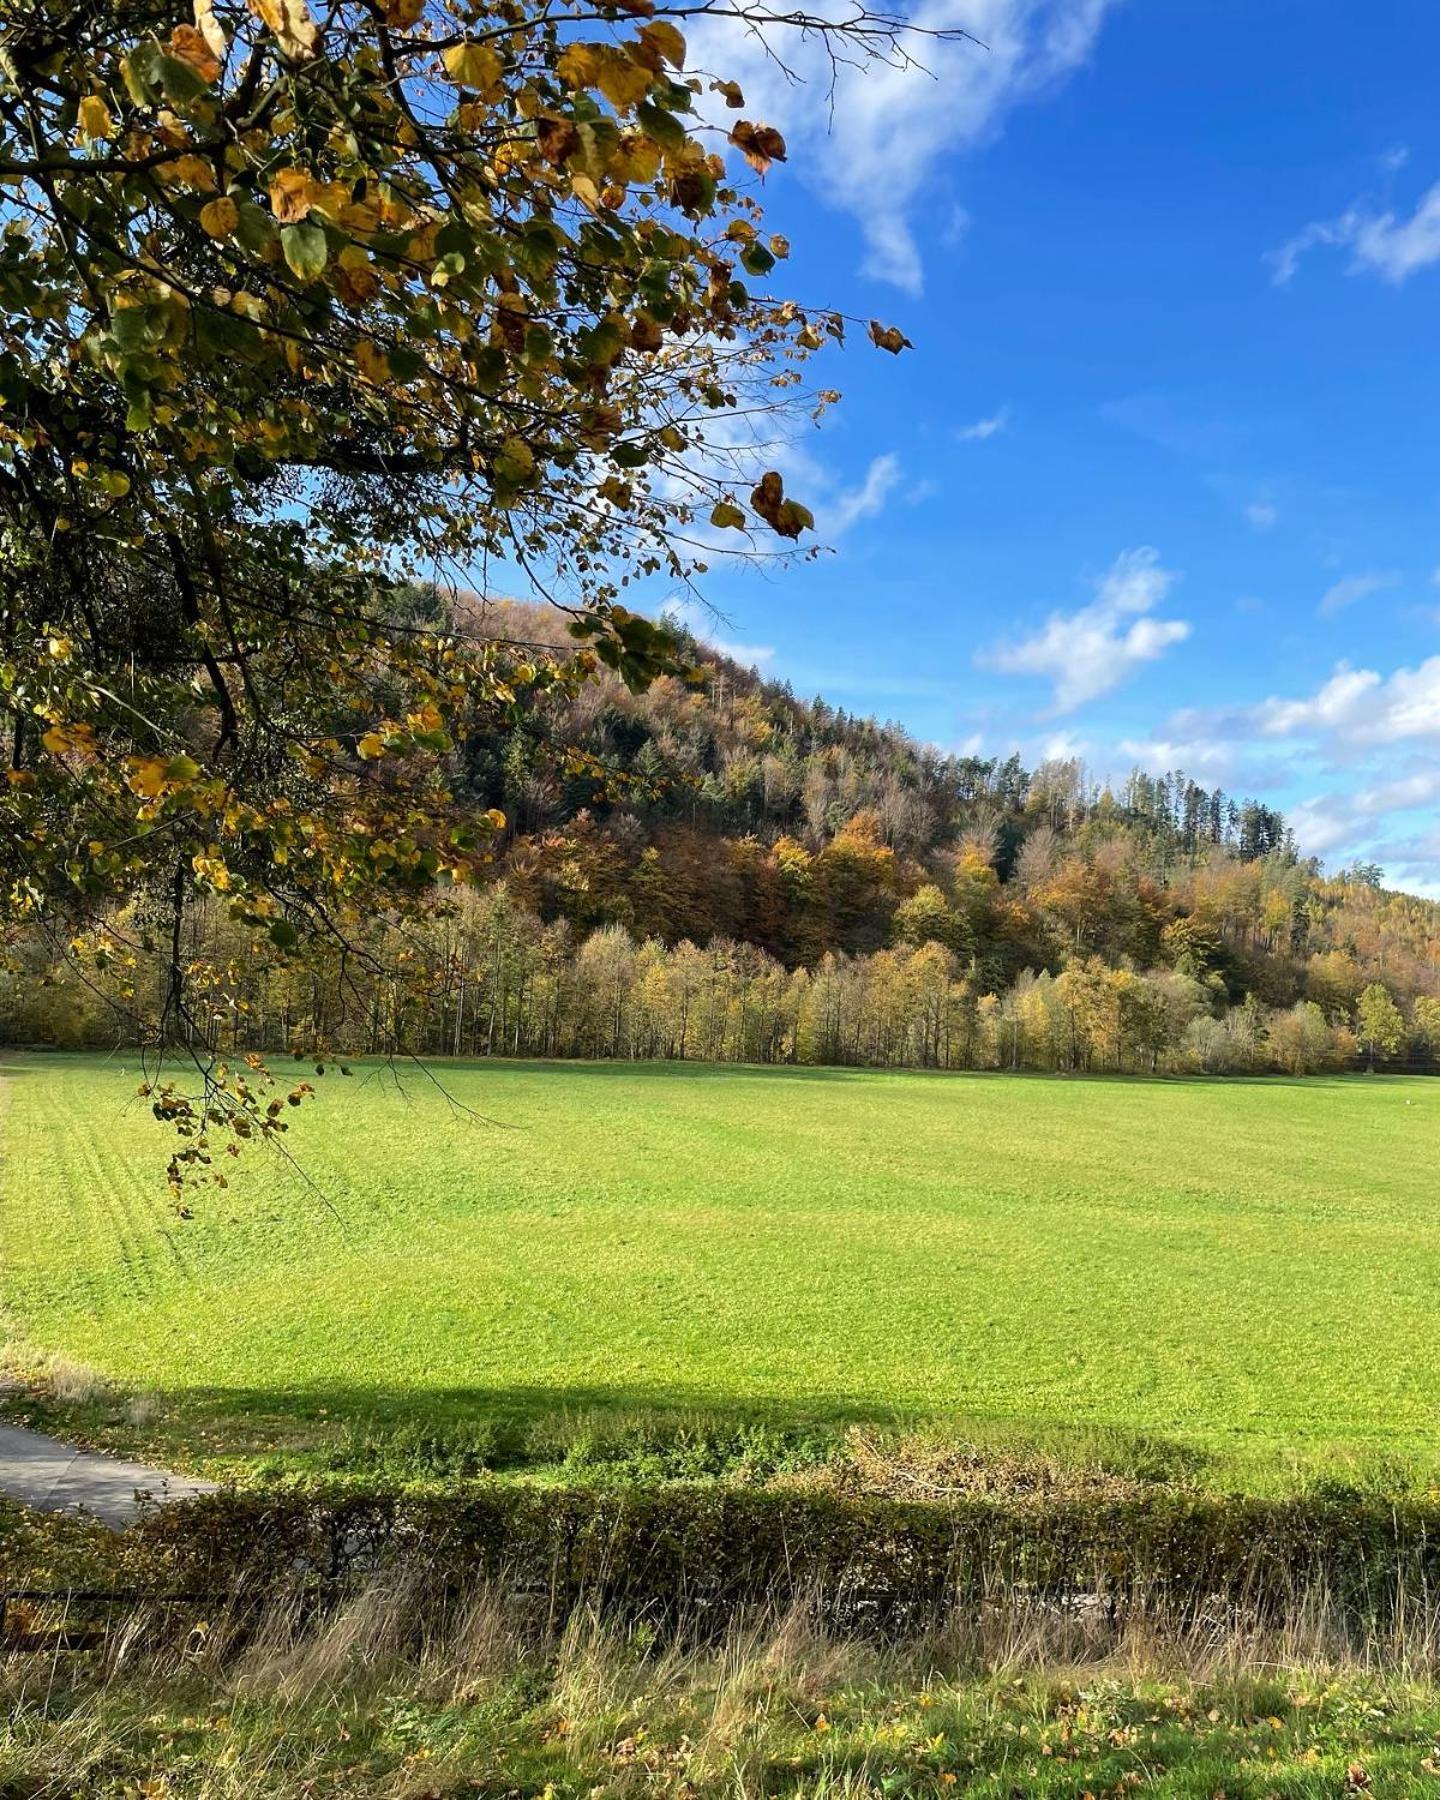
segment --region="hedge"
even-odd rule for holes
[[[445,1494],[228,1491],[157,1509],[123,1534],[90,1540],[105,1582],[147,1595],[292,1591],[322,1599],[394,1567],[423,1567],[444,1585],[496,1578],[564,1613],[582,1599],[601,1608],[720,1620],[756,1602],[782,1606],[804,1597],[841,1627],[910,1630],[989,1600],[1024,1597],[1059,1606],[1079,1602],[1194,1614],[1220,1605],[1278,1617],[1318,1590],[1351,1617],[1380,1618],[1440,1595],[1440,1503],[1356,1498],[1270,1500],[1157,1491],[1129,1498],[975,1498],[944,1504],[849,1498],[803,1489],[759,1490],[710,1485],[561,1490],[495,1480]],[[20,1587],[43,1538],[32,1530],[0,1551],[0,1586]],[[72,1553],[65,1578],[82,1586]]]

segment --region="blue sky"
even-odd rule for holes
[[[970,25],[987,46],[939,45],[927,56],[935,73],[844,75],[830,117],[824,80],[793,88],[746,50],[726,55],[756,115],[782,126],[792,155],[764,184],[770,222],[792,239],[787,291],[901,325],[916,347],[896,360],[859,341],[823,361],[818,375],[845,395],[832,420],[779,458],[834,552],[779,574],[714,567],[706,632],[806,693],[902,723],[927,741],[984,753],[1080,754],[1097,774],[1171,766],[1286,807],[1304,848],[1336,866],[1355,856],[1378,859],[1394,883],[1440,894],[1440,621],[1440,116],[1434,104],[1440,11],[1405,0],[1249,0],[913,0],[927,22]]]

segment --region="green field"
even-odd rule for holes
[[[157,1392],[164,1439],[192,1462],[410,1417],[435,1426],[674,1408],[828,1424],[939,1420],[958,1435],[1141,1437],[1192,1447],[1215,1479],[1272,1487],[1339,1463],[1425,1480],[1440,1461],[1440,1084],[1417,1079],[1153,1082],[671,1066],[481,1064],[325,1079],[288,1139],[303,1174],[261,1149],[237,1165],[228,1191],[200,1191],[190,1220],[176,1217],[162,1186],[166,1138],[134,1096],[136,1068],[119,1058],[13,1057],[4,1076],[0,1297],[21,1342],[96,1367],[124,1389]]]

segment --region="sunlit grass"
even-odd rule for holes
[[[197,1456],[293,1442],[373,1416],[447,1422],[674,1407],[826,1422],[943,1419],[959,1433],[1123,1433],[1173,1441],[1206,1453],[1213,1479],[1281,1487],[1306,1469],[1354,1466],[1423,1475],[1440,1449],[1439,1083],[1405,1079],[1186,1083],[725,1068],[480,1064],[418,1072],[326,1077],[287,1140],[299,1170],[259,1149],[179,1219],[164,1194],[165,1135],[134,1096],[136,1072],[123,1058],[18,1058],[6,1079],[0,1210],[0,1295],[28,1344],[102,1371],[121,1390],[155,1392],[164,1433]]]

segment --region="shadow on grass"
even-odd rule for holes
[[[287,1470],[381,1475],[399,1479],[465,1477],[488,1472],[552,1472],[576,1479],[588,1472],[632,1479],[766,1478],[850,1460],[858,1445],[881,1464],[897,1452],[936,1466],[1042,1466],[1051,1473],[1103,1473],[1145,1483],[1215,1485],[1225,1466],[1203,1448],[1160,1435],[1108,1427],[883,1410],[846,1394],[790,1402],[729,1399],[703,1388],[588,1385],[541,1387],[399,1389],[337,1383],[287,1389],[193,1388],[156,1395],[140,1421],[118,1393],[83,1407],[62,1407],[37,1394],[9,1404],[1,1414],[57,1433],[190,1468],[278,1474]]]

